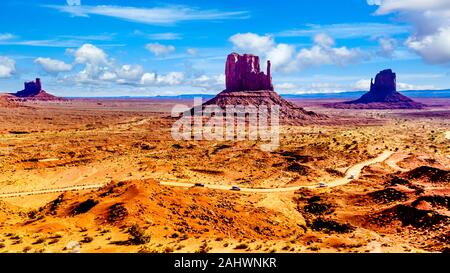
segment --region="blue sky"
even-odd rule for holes
[[[311,93],[368,90],[370,79],[380,70],[391,68],[398,74],[398,89],[450,89],[450,0],[423,1],[419,0],[272,1],[268,0],[250,1],[235,0],[219,1],[114,1],[64,0],[44,1],[6,0],[0,2],[0,91],[16,91],[22,89],[23,81],[42,77],[46,91],[62,96],[139,96],[170,95],[186,93],[216,93],[224,89],[224,64],[227,54],[233,52],[258,54],[263,60],[271,59],[274,68],[273,78],[278,93]]]

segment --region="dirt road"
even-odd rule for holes
[[[327,187],[334,187],[344,185],[359,177],[362,169],[367,166],[387,160],[394,152],[389,151],[384,151],[375,158],[359,163],[347,169],[344,178],[339,178],[327,183]],[[0,193],[0,198],[8,198],[32,195],[46,194],[69,191],[78,191],[102,188],[106,184],[85,184],[83,185],[69,186],[65,187],[44,189],[32,191],[15,192],[5,193]],[[271,193],[294,192],[303,188],[317,188],[319,185],[313,185],[309,186],[297,186],[277,188],[249,188],[241,187],[239,192],[248,193]],[[163,181],[159,183],[164,186],[179,187],[192,187],[196,184],[171,181]],[[211,185],[205,184],[204,187],[209,189],[222,190],[229,190],[232,188],[227,185]]]
[[[359,177],[361,170],[365,167],[373,164],[382,162],[389,158],[394,152],[388,151],[384,151],[379,155],[375,158],[359,163],[349,168],[346,172],[344,177],[336,179],[326,184],[329,187],[334,187],[344,185]],[[240,187],[240,192],[263,193],[288,192],[293,192],[303,188],[317,188],[319,185],[315,185],[311,186],[297,186],[277,188],[250,188]],[[179,187],[192,187],[196,185],[191,183],[175,182],[160,182],[161,185]],[[204,187],[206,188],[220,190],[230,190],[231,187],[226,185],[211,185],[205,184]]]

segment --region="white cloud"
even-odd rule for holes
[[[280,91],[287,90],[292,90],[297,88],[299,87],[295,84],[288,82],[285,83],[275,84],[275,88],[278,90],[282,90]]]
[[[379,49],[378,53],[380,56],[389,58],[392,57],[397,47],[397,42],[395,39],[389,38],[383,37],[385,38],[381,38],[378,40],[380,47],[380,51]]]
[[[354,84],[352,89],[354,90],[361,91],[366,91],[370,90],[371,80],[367,79],[361,79]]]
[[[397,82],[397,90],[399,91],[412,90],[432,90],[437,89],[435,86],[431,85],[421,85],[411,84],[407,83]],[[353,90],[362,91],[366,91],[370,90],[370,86],[371,80],[367,79],[361,79],[351,86]]]
[[[66,72],[71,70],[72,69],[72,65],[71,65],[59,60],[48,58],[39,57],[34,60],[34,62],[42,66],[43,69],[48,72],[51,73]]]
[[[314,37],[314,44],[311,48],[307,49],[301,49],[296,58],[297,66],[301,69],[307,68],[312,66],[329,65],[333,64],[336,65],[345,65],[359,61],[366,56],[361,50],[357,48],[337,47],[333,47],[335,43],[334,39],[329,36],[325,34],[319,34]]]
[[[186,51],[189,55],[194,56],[196,56],[198,54],[198,50],[194,48],[188,48]]]
[[[0,33],[0,41],[10,40],[16,38],[16,36],[10,33]]]
[[[400,15],[400,19],[411,23],[414,27],[414,31],[406,41],[405,45],[422,57],[426,62],[434,64],[443,64],[450,63],[450,1],[446,0],[429,0],[425,1],[421,0],[368,0],[368,5],[375,5],[379,6],[375,14],[380,15],[384,15],[392,13],[396,13]]]
[[[145,33],[139,30],[135,30],[133,33],[133,34],[138,36],[142,36],[151,40],[178,40],[182,38],[182,35],[179,33],[172,32],[154,33]]]
[[[72,6],[80,6],[81,4],[81,0],[66,0],[67,5]]]
[[[98,6],[80,5],[49,5],[46,7],[56,9],[62,12],[68,13],[73,16],[89,17],[89,15],[99,15],[111,17],[128,21],[154,25],[164,25],[187,21],[204,21],[232,19],[245,19],[249,17],[248,12],[244,11],[233,11],[231,12],[215,10],[202,10],[185,6],[176,5],[172,6],[162,7],[144,8],[121,6],[102,5]]]
[[[450,9],[450,2],[446,0],[426,0],[428,1],[420,0],[369,0],[366,2],[370,5],[375,5],[380,6],[376,13],[379,14],[386,14],[397,11],[417,11],[422,12],[426,10],[437,10]]]
[[[155,73],[144,73],[141,79],[140,82],[142,85],[152,86],[157,85],[178,85],[182,83],[184,79],[184,73],[180,72],[171,72],[164,75],[159,75]]]
[[[225,76],[224,74],[220,74],[218,75],[211,75],[213,76],[203,75],[199,76],[190,81],[190,84],[195,87],[200,87],[204,89],[205,90],[212,90],[216,91],[224,88],[225,86]]]
[[[233,35],[230,40],[236,48],[251,53],[260,55],[265,59],[271,60],[274,70],[287,72],[291,72],[300,69],[304,69],[313,66],[318,66],[327,64],[344,65],[359,61],[366,55],[359,48],[334,47],[335,43],[334,39],[327,34],[321,33],[314,36],[314,45],[310,48],[304,48],[296,53],[296,49],[293,45],[283,44],[276,44],[272,35],[266,35],[262,36],[252,33]]]
[[[432,34],[421,37],[413,36],[408,38],[406,42],[407,46],[414,50],[424,58],[427,62],[435,64],[442,64],[450,62],[450,26],[445,28],[441,28]]]
[[[434,90],[439,89],[432,85],[417,85],[413,84],[403,83],[399,82],[401,83],[397,83],[397,89],[398,91],[411,90]]]
[[[107,64],[108,62],[107,58],[107,54],[101,49],[91,44],[84,44],[74,52],[75,58],[75,62],[81,64]]]
[[[276,70],[290,71],[295,70],[295,68],[291,62],[295,53],[295,47],[287,44],[278,44],[267,52],[267,59],[269,59],[275,71]]]
[[[239,33],[234,35],[229,38],[230,42],[238,49],[251,53],[256,54],[260,54],[267,53],[271,49],[272,49],[274,45],[274,40],[272,35],[266,35],[262,36],[252,33],[245,33],[243,34]]]
[[[314,43],[322,47],[331,47],[335,45],[335,42],[333,38],[327,34],[323,33],[318,33],[320,34],[315,35],[313,39]]]
[[[117,79],[117,74],[113,72],[109,71],[104,71],[103,74],[100,75],[99,79],[103,81],[113,81]]]
[[[0,56],[0,78],[8,78],[12,76],[15,73],[16,69],[16,64],[15,60],[5,56]]]
[[[164,45],[157,43],[151,43],[146,45],[146,48],[156,56],[164,56],[169,54],[175,51],[175,47],[171,45]]]
[[[142,76],[144,73],[142,66],[138,65],[124,65],[117,69],[116,71],[117,77],[126,80],[132,80],[130,81],[140,80]]]
[[[310,37],[321,33],[325,33],[337,39],[360,38],[390,36],[407,33],[410,31],[410,27],[405,25],[375,23],[347,23],[345,24],[337,24],[323,25],[311,24],[305,25],[305,27],[301,29],[296,29],[284,31],[277,34],[276,36],[283,37]]]

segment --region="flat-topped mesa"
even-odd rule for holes
[[[240,55],[236,53],[233,53],[228,55],[226,63],[225,73],[226,77],[226,91],[230,92],[237,91],[249,91],[268,90],[273,91],[273,88],[270,69],[272,68],[269,60],[267,63],[267,75],[261,71],[259,57],[254,55],[248,54]]]

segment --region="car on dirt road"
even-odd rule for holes
[[[237,186],[232,186],[231,190],[234,191],[241,191],[241,189]]]

